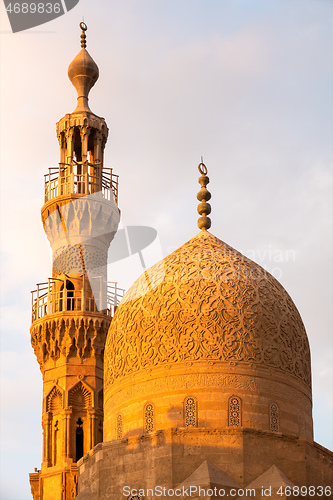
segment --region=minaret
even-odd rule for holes
[[[43,402],[42,417],[43,439],[43,459],[41,469],[29,475],[33,500],[67,500],[75,498],[77,481],[77,461],[103,439],[103,361],[105,340],[113,315],[123,291],[117,288],[117,283],[107,282],[107,252],[118,226],[120,212],[117,206],[118,192],[118,176],[109,168],[104,167],[103,154],[108,134],[108,128],[104,119],[91,112],[88,103],[88,93],[99,77],[99,69],[86,49],[86,24],[81,22],[81,50],[69,66],[68,76],[78,92],[77,106],[74,112],[66,115],[57,123],[57,134],[60,146],[60,162],[58,167],[50,168],[45,178],[44,204],[41,211],[43,226],[52,248],[53,260],[52,277],[45,282],[37,285],[37,290],[32,292],[32,315],[31,340],[43,377]]]

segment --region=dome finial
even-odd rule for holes
[[[211,193],[205,188],[209,182],[209,177],[205,174],[207,174],[207,168],[203,161],[203,157],[201,157],[201,161],[198,167],[199,172],[202,174],[198,182],[202,186],[200,190],[197,195],[197,199],[201,202],[198,206],[197,211],[201,216],[198,220],[198,228],[204,230],[208,230],[211,226],[211,220],[208,216],[211,212],[211,206],[207,202],[211,197]]]
[[[85,32],[87,29],[87,25],[82,21],[79,25],[82,31],[81,36],[81,48],[86,48],[86,36]]]

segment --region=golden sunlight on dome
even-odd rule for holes
[[[148,401],[157,407],[156,430],[167,427],[184,427],[181,409],[185,396],[194,397],[198,405],[198,427],[228,427],[227,414],[229,399],[236,391],[243,403],[243,426],[269,430],[267,408],[272,401],[280,405],[282,397],[285,407],[284,432],[298,434],[297,415],[304,410],[309,436],[312,436],[310,354],[307,336],[300,316],[291,298],[277,280],[262,268],[208,232],[203,230],[191,240],[146,272],[132,285],[118,309],[110,328],[105,349],[105,427],[107,439],[114,439],[116,413],[122,412],[124,420],[124,435],[137,433],[142,411],[142,402]]]

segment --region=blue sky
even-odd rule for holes
[[[30,342],[30,290],[51,274],[50,249],[40,221],[40,211],[43,201],[43,175],[60,160],[54,123],[76,107],[76,93],[67,77],[67,67],[79,50],[79,23],[83,16],[88,25],[87,48],[100,68],[100,78],[90,93],[91,110],[106,118],[110,131],[104,165],[113,167],[120,176],[120,205],[124,224],[153,226],[157,230],[162,254],[166,255],[196,234],[198,177],[197,165],[202,154],[209,170],[212,212],[212,233],[273,272],[292,297],[305,323],[312,351],[315,441],[332,449],[332,262],[332,24],[333,3],[327,0],[218,0],[129,0],[91,2],[80,0],[79,4],[67,14],[45,25],[13,35],[1,3],[1,89],[2,313],[2,428],[1,499],[6,500],[26,500],[31,497],[27,474],[41,464],[41,375]],[[127,289],[142,269],[134,255],[130,262],[114,265],[108,278]]]

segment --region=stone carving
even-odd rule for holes
[[[199,361],[235,363],[276,368],[296,376],[311,386],[309,344],[302,320],[291,298],[277,280],[262,268],[206,231],[202,232],[142,275],[128,291],[113,320],[106,344],[106,363],[105,388],[127,375],[141,370],[174,363]]]
[[[279,432],[279,408],[277,404],[273,402],[271,404],[270,402],[269,412],[270,426],[270,430],[273,432]]]
[[[160,379],[149,380],[140,384],[140,393],[142,397],[148,396],[162,392],[169,391],[170,392],[181,389],[190,389],[206,387],[220,387],[241,389],[249,391],[258,390],[258,380],[252,377],[239,375],[233,375],[217,373],[211,374],[210,373],[204,374],[190,373],[192,374],[180,375],[171,378],[167,377]],[[113,405],[117,406],[136,397],[138,391],[137,386],[133,384],[114,395],[112,399]]]
[[[59,388],[55,387],[53,387],[53,388],[47,397],[47,411],[51,411],[53,412],[60,411],[63,407],[63,396]]]
[[[185,427],[196,427],[197,425],[197,403],[195,398],[191,396],[185,399],[184,404],[184,412]]]
[[[144,420],[145,430],[146,432],[150,432],[154,431],[154,408],[153,404],[149,403],[145,405],[144,412]]]
[[[116,439],[122,439],[123,435],[123,418],[121,414],[119,414],[117,415],[116,424]]]
[[[66,244],[72,244],[72,238],[79,238],[81,243],[88,239],[91,245],[95,238],[108,247],[114,236],[117,230],[120,216],[119,211],[114,201],[109,201],[104,199],[101,192],[97,192],[78,199],[73,199],[70,201],[58,201],[53,207],[53,211],[44,210],[42,214],[44,229],[52,247],[62,241]]]
[[[31,328],[31,343],[38,361],[42,368],[48,359],[57,360],[61,355],[68,359],[76,356],[83,359],[89,357],[103,357],[103,350],[108,328],[112,318],[105,317],[103,320],[85,316],[85,317],[76,316],[75,318],[64,318],[46,319],[44,318],[42,322],[33,324]]]
[[[228,407],[228,422],[230,427],[240,427],[242,424],[241,417],[242,417],[241,413],[242,403],[240,398],[236,396],[232,396],[229,400]]]
[[[65,274],[72,273],[81,273],[85,270],[91,270],[98,269],[103,271],[103,279],[106,280],[107,268],[106,270],[107,262],[107,250],[103,251],[97,248],[85,246],[82,243],[81,248],[81,255],[79,245],[72,245],[64,246],[53,253],[53,272],[57,274],[61,273]]]
[[[71,470],[71,473],[67,475],[67,495],[69,499],[74,500],[74,499],[77,495],[78,491],[77,490],[78,474],[76,472],[72,472]]]
[[[80,382],[74,386],[69,392],[68,399],[69,397],[69,405],[75,410],[82,410],[87,409],[91,407],[92,399],[92,395],[90,391]]]

